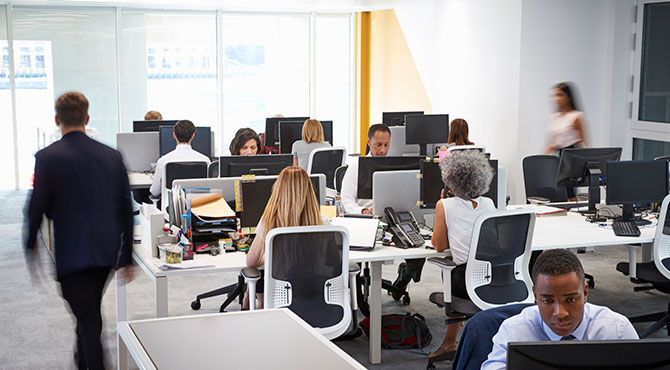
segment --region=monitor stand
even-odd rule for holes
[[[649,224],[652,222],[635,215],[634,214],[634,210],[633,205],[628,204],[622,206],[623,212],[622,210],[622,215],[621,219],[625,221],[633,221],[638,226],[644,226]]]
[[[597,213],[596,204],[600,203],[600,178],[602,174],[599,168],[588,168],[589,177],[588,198],[588,210],[580,212],[583,214],[589,214],[593,215]]]

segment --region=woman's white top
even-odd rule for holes
[[[559,112],[552,114],[549,118],[549,129],[551,136],[551,145],[558,150],[580,142],[582,141],[580,134],[575,128],[575,120],[580,119],[583,123],[583,112],[576,110],[565,113]]]
[[[445,214],[445,220],[449,245],[453,261],[457,264],[462,264],[467,263],[474,225],[477,218],[483,214],[490,212],[495,211],[495,206],[490,198],[480,196],[474,199],[478,206],[474,209],[472,202],[458,197],[454,197],[441,200]]]

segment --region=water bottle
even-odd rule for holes
[[[335,199],[335,203],[336,211],[337,216],[344,216],[346,212],[345,211],[344,207],[341,201],[340,195],[337,195]]]

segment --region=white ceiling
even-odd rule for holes
[[[114,6],[171,9],[218,9],[244,11],[302,11],[347,12],[386,9],[392,8],[399,3],[414,3],[433,0],[189,0],[114,0],[110,1],[98,0],[15,0],[9,2],[15,5],[70,6]]]

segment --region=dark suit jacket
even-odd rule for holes
[[[133,221],[128,176],[119,152],[86,136],[83,132],[76,131],[65,134],[62,139],[36,153],[34,188],[29,206],[28,221],[29,225],[26,248],[35,247],[36,236],[44,213],[54,221],[56,270],[58,279],[73,273],[95,267],[122,267],[131,263]]]

